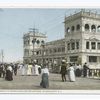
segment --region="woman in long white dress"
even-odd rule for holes
[[[26,71],[27,73],[27,66],[28,68],[27,64],[23,64],[22,67],[21,71],[22,70],[21,76],[22,75],[23,76],[27,74]]]
[[[29,63],[27,71],[27,75],[32,75],[32,65],[33,64]]]
[[[39,68],[40,68],[42,67],[36,64],[34,70],[35,68],[35,75],[39,75]]]
[[[75,73],[74,68],[71,63],[70,66],[68,69],[68,77],[70,81],[71,82],[75,82],[76,81],[75,77]]]

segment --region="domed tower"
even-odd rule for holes
[[[90,64],[95,64],[100,63],[100,15],[89,11],[90,12],[84,11],[86,10],[81,10],[81,11],[77,13],[67,17],[65,17],[65,43],[66,51],[65,49],[67,57],[67,58],[69,62],[76,62],[82,64],[84,64],[86,62]]]
[[[36,52],[38,48],[40,48],[43,42],[46,42],[46,37],[47,39],[46,34],[41,33],[37,30],[39,29],[31,28],[29,32],[25,34],[24,34],[23,38],[24,46],[24,58],[23,56],[24,61],[23,59],[24,63],[29,63],[34,61],[35,59],[36,61],[35,56],[37,52]]]

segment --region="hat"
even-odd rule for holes
[[[38,60],[34,60],[34,63],[38,62],[36,61]]]
[[[63,58],[62,62],[66,62]]]

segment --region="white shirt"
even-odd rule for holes
[[[7,70],[13,71],[11,70],[13,70],[11,66],[8,66]]]
[[[42,67],[36,64],[35,66],[36,68],[40,68]]]
[[[45,69],[42,69],[41,74],[46,73],[49,75],[49,70],[47,68],[43,68]]]

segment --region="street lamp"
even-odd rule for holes
[[[43,40],[41,41],[42,53],[42,63],[44,66],[44,61],[45,61],[44,57],[45,53],[44,55],[45,51],[44,53],[45,47],[45,41]]]
[[[35,47],[35,41],[38,45],[39,43],[39,39],[37,42],[37,38],[36,40],[35,36],[38,32],[38,29],[34,28],[30,28],[30,32],[34,33],[33,34],[33,38],[32,42],[33,46],[33,62],[34,60],[34,54],[35,50],[34,52],[35,48],[34,45]]]
[[[34,60],[34,47],[36,40],[36,38],[33,38],[32,42],[33,46],[33,62]]]

